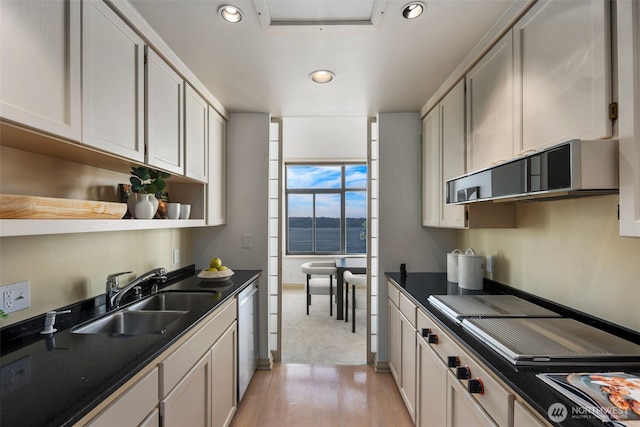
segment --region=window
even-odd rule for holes
[[[287,227],[286,236],[287,254],[366,254],[367,165],[361,163],[343,164],[289,164],[285,167]]]

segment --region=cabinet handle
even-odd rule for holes
[[[456,356],[448,356],[447,359],[447,363],[449,368],[454,368],[460,366],[460,360],[458,355],[454,355]]]
[[[469,392],[469,393],[476,394],[484,394],[484,388],[483,383],[480,378],[475,378],[477,379],[470,379],[467,384],[467,388]]]
[[[438,335],[434,333],[429,333],[427,336],[427,342],[430,344],[438,344]]]
[[[457,379],[464,380],[469,379],[471,376],[470,368],[467,366],[463,366],[465,367],[457,367],[456,370],[456,375]]]
[[[422,335],[423,337],[427,337],[430,333],[431,335],[431,328],[422,328]]]

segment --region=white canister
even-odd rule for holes
[[[459,256],[463,252],[459,249],[454,249],[451,253],[447,253],[447,279],[449,282],[458,283],[458,271],[459,269],[458,264],[458,260]]]
[[[473,249],[468,249],[465,253],[458,256],[458,287],[463,289],[474,290],[482,290],[485,265],[484,258],[482,255],[476,255]]]

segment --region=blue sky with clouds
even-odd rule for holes
[[[291,189],[309,189],[313,188],[330,189],[341,189],[341,166],[305,166],[289,165],[287,169],[287,187]],[[328,194],[316,196],[316,217],[340,217],[340,196]],[[346,194],[346,216],[353,218],[366,218],[366,192],[351,192]],[[290,194],[288,206],[290,217],[303,217],[312,216],[312,195],[300,195]],[[366,188],[367,178],[367,165],[345,165],[346,180],[346,188]]]

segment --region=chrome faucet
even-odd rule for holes
[[[106,301],[107,311],[119,306],[121,300],[128,291],[150,279],[156,277],[164,281],[168,273],[165,268],[156,268],[136,278],[121,288],[119,285],[119,277],[120,275],[132,273],[131,271],[117,273],[108,275],[106,285]]]

